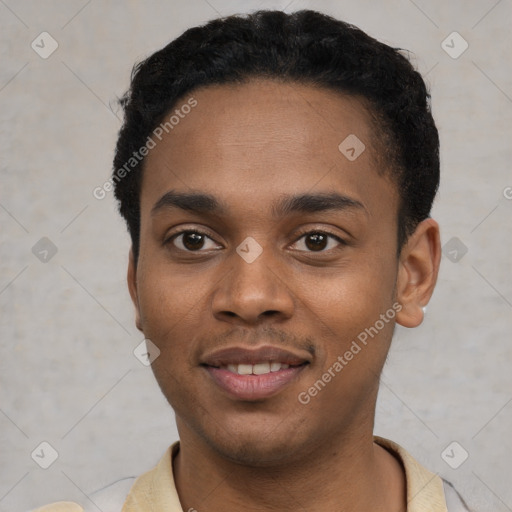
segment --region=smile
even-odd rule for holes
[[[236,373],[225,368],[205,367],[210,376],[215,384],[231,398],[244,401],[259,401],[273,396],[279,393],[293,381],[294,381],[306,366],[306,363],[301,365],[284,368],[283,366],[278,370],[260,374],[249,373],[244,374]]]
[[[311,354],[307,352],[294,350],[286,350],[280,347],[267,346],[255,347],[234,346],[218,350],[204,356],[201,365],[218,388],[231,399],[246,401],[259,401],[276,395],[298,378],[300,374],[311,361]]]
[[[264,375],[272,372],[277,372],[282,369],[287,369],[291,365],[284,363],[273,361],[267,361],[265,362],[261,362],[254,364],[232,364],[224,365],[219,368],[226,370],[232,373],[240,375]]]

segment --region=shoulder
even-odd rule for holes
[[[136,477],[128,477],[117,481],[97,491],[90,496],[91,503],[89,508],[85,508],[84,512],[97,512],[98,508],[104,512],[119,512],[122,508],[128,494],[132,486],[136,479]]]
[[[442,512],[471,512],[469,508],[452,484],[442,479],[438,474],[434,474],[425,468],[403,448],[399,445],[389,440],[374,435],[374,441],[381,446],[385,448],[397,457],[401,462],[405,471],[408,501],[414,510],[426,510]]]
[[[127,496],[136,478],[134,477],[129,477],[117,481],[89,495],[88,499],[84,499],[84,507],[74,502],[57,502],[35,509],[29,512],[96,512],[100,510],[103,512],[120,512]]]
[[[65,501],[60,502],[52,503],[36,509],[31,510],[30,512],[84,512],[84,509],[79,505],[77,503]]]

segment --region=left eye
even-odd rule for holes
[[[323,252],[339,245],[345,245],[345,242],[340,238],[334,235],[323,232],[309,232],[300,237],[294,244],[299,246],[297,250],[312,252]]]

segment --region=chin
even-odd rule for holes
[[[234,463],[246,466],[259,467],[265,467],[274,466],[289,462],[291,454],[295,452],[296,448],[285,446],[281,442],[265,439],[234,439],[232,438],[220,441],[211,439],[207,441],[211,448],[224,458],[229,460]]]
[[[290,425],[276,425],[271,428],[265,428],[255,422],[249,429],[247,423],[235,430],[228,428],[222,431],[210,432],[203,430],[199,434],[207,445],[221,457],[237,464],[255,467],[266,467],[289,463],[298,457],[304,457],[305,451],[309,453],[308,446],[311,442],[313,436],[308,436],[304,439],[300,439],[298,429]]]

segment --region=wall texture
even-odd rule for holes
[[[40,2],[1,0],[0,5],[0,180],[0,318],[1,340],[0,375],[0,511],[21,511],[63,497],[85,503],[87,494],[122,477],[137,475],[154,465],[169,443],[177,437],[172,411],[161,395],[150,370],[132,355],[143,336],[135,329],[125,278],[129,240],[110,194],[100,201],[91,192],[108,178],[119,121],[114,99],[126,89],[132,65],[190,27],[221,15],[264,8],[315,8],[355,24],[386,43],[411,50],[413,60],[430,84],[434,111],[442,141],[442,184],[433,215],[441,223],[444,254],[438,287],[420,329],[397,329],[392,352],[384,371],[375,431],[401,443],[426,465],[454,483],[476,511],[512,511],[512,349],[510,331],[512,324],[512,184],[511,165],[512,97],[510,0],[431,1],[419,0],[356,1],[252,0],[124,1],[77,0]]]

